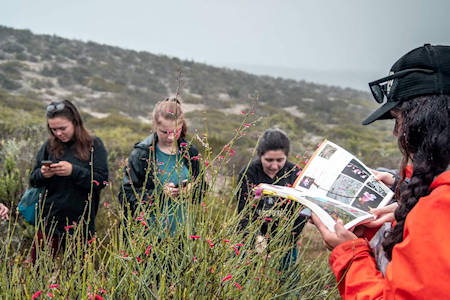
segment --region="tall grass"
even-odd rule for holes
[[[334,277],[328,267],[327,257],[316,231],[309,226],[304,230],[298,243],[299,256],[296,264],[284,269],[280,262],[293,244],[290,233],[293,227],[294,218],[280,217],[277,231],[267,241],[267,245],[263,251],[255,251],[255,240],[264,219],[260,216],[243,231],[239,230],[239,223],[245,214],[252,214],[254,205],[258,199],[250,198],[247,206],[241,213],[237,214],[235,197],[237,184],[235,178],[223,177],[224,171],[233,154],[232,147],[248,125],[245,119],[234,137],[223,150],[213,157],[206,138],[193,136],[204,148],[201,160],[204,174],[208,179],[208,188],[201,202],[193,201],[189,193],[178,199],[171,199],[183,208],[183,222],[177,222],[175,231],[171,232],[166,223],[171,212],[164,197],[156,197],[150,206],[141,204],[135,216],[125,216],[123,209],[115,199],[119,188],[121,170],[110,170],[118,173],[103,192],[103,201],[97,219],[97,232],[95,237],[86,237],[83,223],[73,225],[73,233],[63,240],[60,252],[53,256],[47,242],[38,248],[38,258],[34,264],[30,263],[31,239],[36,240],[36,235],[31,234],[29,242],[19,242],[23,232],[35,232],[44,225],[40,220],[34,228],[28,224],[24,231],[23,221],[14,212],[8,222],[3,224],[0,246],[0,298],[7,299],[55,298],[60,299],[234,299],[333,299],[337,297]]]

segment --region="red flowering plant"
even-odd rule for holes
[[[291,234],[294,225],[288,211],[282,211],[286,218],[276,218],[268,214],[265,219],[256,215],[259,194],[249,193],[246,205],[238,214],[236,196],[238,183],[232,169],[248,162],[254,153],[250,149],[255,146],[257,133],[264,129],[259,126],[260,116],[256,115],[254,107],[249,105],[236,114],[228,117],[229,124],[219,124],[203,132],[191,130],[181,148],[187,148],[194,143],[200,152],[191,158],[188,151],[181,150],[176,159],[199,162],[201,175],[207,178],[208,188],[199,200],[192,189],[177,197],[167,197],[156,192],[144,190],[134,182],[130,183],[137,202],[133,212],[128,201],[118,201],[117,197],[125,174],[129,175],[135,166],[124,160],[121,164],[119,160],[128,155],[134,142],[143,139],[151,130],[150,126],[134,125],[133,130],[116,130],[111,138],[105,140],[110,156],[110,177],[107,182],[100,182],[93,178],[86,179],[92,187],[85,194],[92,194],[91,190],[104,185],[95,220],[95,228],[86,229],[87,223],[83,219],[67,222],[67,229],[57,235],[47,232],[42,224],[27,228],[33,238],[29,243],[13,247],[13,231],[20,227],[12,221],[10,229],[5,227],[0,249],[0,289],[2,297],[14,299],[126,299],[167,298],[200,299],[207,298],[230,299],[251,299],[282,298],[298,294],[311,299],[336,295],[336,291],[325,287],[335,285],[325,257],[320,255],[321,243],[311,230],[301,237],[301,243],[296,244]],[[149,166],[144,171],[144,180],[152,179],[158,184],[159,176],[170,175],[170,170],[165,170],[167,163],[151,165],[151,156],[141,158]],[[283,270],[282,260],[297,244],[297,264]],[[269,229],[264,251],[256,252],[256,241],[264,225]],[[129,143],[121,148],[113,147],[116,139],[126,139]],[[34,262],[25,263],[28,253],[37,252]],[[102,138],[110,133],[100,127],[95,130]],[[217,122],[215,112],[208,112],[203,116]],[[228,126],[228,133],[221,133],[218,126]],[[277,231],[271,232],[271,226],[278,221]],[[85,213],[87,218],[94,216],[87,207]],[[152,144],[147,151],[154,153],[156,149]],[[192,172],[191,164],[183,172]],[[192,185],[201,183],[191,180]],[[87,196],[86,203],[93,200]],[[244,225],[242,219],[250,220]],[[38,247],[33,250],[34,242]],[[133,141],[127,139],[129,134]],[[146,185],[147,181],[138,184]]]

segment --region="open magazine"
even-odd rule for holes
[[[287,198],[300,203],[313,211],[331,231],[334,231],[335,220],[339,219],[343,220],[345,228],[350,229],[357,225],[371,220],[375,217],[368,210],[387,205],[393,196],[393,192],[381,182],[377,181],[374,176],[364,164],[347,151],[332,142],[325,140],[314,153],[296,180],[293,187],[288,187],[269,184],[260,184],[255,188],[261,190],[263,194]]]

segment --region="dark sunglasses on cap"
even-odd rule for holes
[[[53,112],[57,111],[61,111],[65,108],[65,104],[62,102],[58,102],[60,103],[53,103],[49,104],[46,108],[46,111],[50,113]]]
[[[378,103],[383,103],[387,98],[388,100],[388,95],[392,86],[394,79],[401,78],[409,74],[416,72],[428,73],[429,74],[434,73],[433,70],[417,68],[412,68],[410,69],[406,69],[395,73],[377,80],[369,83],[369,86],[373,96]]]

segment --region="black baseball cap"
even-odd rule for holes
[[[367,125],[377,120],[384,119],[391,119],[390,110],[402,103],[418,96],[437,94],[450,94],[450,46],[445,46],[425,44],[424,46],[415,49],[402,56],[392,67],[388,76],[369,83],[372,94],[377,102],[383,105],[366,118],[361,124]]]

